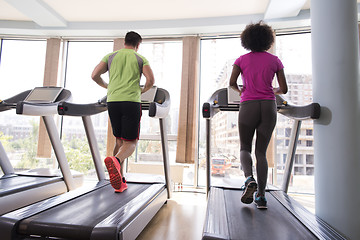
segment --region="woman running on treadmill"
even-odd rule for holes
[[[141,113],[141,95],[152,87],[154,83],[154,76],[148,61],[144,57],[137,53],[137,51],[142,40],[141,36],[137,33],[131,31],[126,34],[124,48],[106,55],[93,71],[92,78],[97,84],[107,89],[107,100],[108,112],[113,131],[113,135],[116,137],[116,141],[113,153],[114,156],[107,157],[104,161],[108,171],[111,185],[115,190],[115,192],[122,192],[128,188],[123,173],[123,164],[126,158],[132,155],[136,147],[139,137]],[[109,83],[104,82],[101,75],[109,70]],[[140,79],[142,74],[144,74],[146,81],[143,88],[140,87]]]
[[[267,183],[268,167],[266,156],[267,149],[277,118],[276,94],[283,94],[287,93],[287,85],[282,63],[279,58],[267,52],[274,42],[274,34],[272,28],[261,21],[259,23],[249,24],[241,34],[241,43],[244,48],[251,51],[235,60],[230,78],[229,85],[238,92],[241,97],[241,101],[239,111],[238,125],[240,138],[240,159],[246,180],[245,187],[241,200],[244,204],[251,204],[254,200],[258,208],[267,209],[267,201],[265,197],[265,188]],[[253,176],[253,161],[251,156],[252,146],[252,141],[256,130],[256,138],[255,149],[256,163],[257,183]],[[272,82],[276,74],[279,87],[273,89]],[[239,87],[237,83],[237,78],[241,74],[243,86]]]

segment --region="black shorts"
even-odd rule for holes
[[[141,103],[133,102],[108,102],[107,104],[108,108],[108,112],[113,131],[113,135],[117,138],[121,138],[121,139],[130,141],[139,139],[140,126],[140,122],[142,113],[141,108]]]

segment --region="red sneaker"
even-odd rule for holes
[[[128,188],[127,185],[125,178],[126,177],[123,177],[121,182],[121,186],[120,189],[115,189],[115,192],[122,192],[126,190]]]
[[[112,157],[114,156],[110,157],[106,157],[104,161],[107,168],[109,174],[110,182],[115,191],[120,191],[123,183],[121,173],[120,171],[121,167],[119,162],[116,157]]]

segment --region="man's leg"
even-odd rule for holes
[[[123,143],[123,140],[120,138],[116,138],[116,140],[113,152],[113,156],[117,156],[116,155],[119,151],[119,150]]]
[[[121,170],[121,175],[124,176],[123,173],[123,167],[125,159],[132,155],[135,150],[137,143],[138,140],[132,140],[130,141],[124,140],[117,138],[116,140],[116,144],[114,150],[114,156],[118,158],[120,160]]]

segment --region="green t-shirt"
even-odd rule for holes
[[[121,49],[105,56],[102,60],[103,62],[107,63],[108,67],[109,75],[109,81],[107,93],[107,102],[122,101],[141,102],[141,95],[140,80],[142,72],[142,66],[149,65],[149,62],[142,56],[132,49]]]

